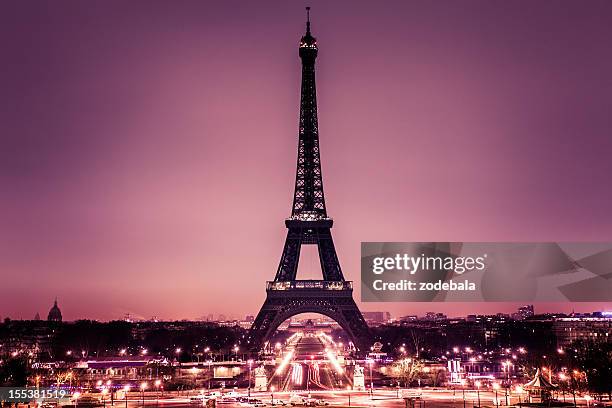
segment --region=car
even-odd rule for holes
[[[325,406],[329,405],[329,402],[326,401],[322,399],[319,399],[315,401],[316,405],[319,406]]]
[[[261,408],[266,406],[266,404],[260,401],[258,402],[256,402],[252,405],[257,408]]]
[[[201,402],[209,398],[209,397],[205,396],[207,395],[201,394],[197,394],[199,395],[191,396],[190,398],[190,402]]]
[[[96,407],[104,405],[100,402],[100,399],[91,395],[84,395],[79,398],[75,401],[75,405],[78,407]]]
[[[309,405],[308,400],[300,395],[295,394],[291,396],[289,400],[289,404],[292,406],[305,406]]]

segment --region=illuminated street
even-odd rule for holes
[[[368,392],[359,392],[344,390],[293,391],[275,392],[251,392],[251,397],[269,406],[287,403],[293,395],[299,395],[307,399],[322,400],[332,406],[348,407],[350,394],[350,407],[357,407],[406,407],[406,401],[402,396],[416,397],[415,406],[450,407],[471,407],[478,406],[478,394],[476,390],[458,390],[419,388],[412,388],[408,389],[377,389],[371,397]],[[162,405],[167,407],[180,406],[194,406],[202,404],[192,399],[199,394],[193,391],[185,395],[179,395],[174,393],[158,399],[150,393],[146,393],[144,401],[146,406]],[[233,401],[236,397],[247,397],[247,390],[241,389],[232,391],[227,395],[234,395],[230,398],[216,397],[216,404],[223,406],[237,406],[246,407],[254,405],[246,402]],[[490,391],[480,391],[481,407],[496,407],[495,400],[495,393]],[[130,397],[127,405],[133,408],[143,405],[143,400]],[[508,401],[511,406],[519,403],[519,395],[510,395]],[[499,406],[507,406],[505,397],[501,391],[498,395],[499,401]],[[586,399],[576,396],[577,406],[587,406]],[[114,406],[119,407],[125,406],[125,401],[115,401]],[[567,403],[573,402],[571,396],[567,396]],[[592,400],[588,406],[594,406]],[[520,396],[522,402],[525,396]],[[106,405],[110,405],[107,401]]]

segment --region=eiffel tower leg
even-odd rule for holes
[[[296,279],[296,277],[302,242],[302,236],[301,232],[294,229],[289,229],[287,235],[281,258],[275,279],[275,281],[292,281]]]
[[[288,319],[298,314],[305,313],[316,313],[325,315],[338,323],[358,349],[363,352],[367,350],[371,344],[371,337],[369,329],[349,291],[321,290],[311,290],[302,292],[292,291],[277,291],[281,293],[270,290],[267,298],[251,328],[249,339],[250,344],[253,349],[260,348],[265,340],[270,338],[281,324]]]
[[[330,229],[321,229],[318,234],[318,245],[319,255],[323,277],[324,280],[329,281],[339,281],[344,280],[333,242]]]

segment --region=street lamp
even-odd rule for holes
[[[125,385],[123,388],[124,392],[124,396],[125,404],[126,408],[127,408],[128,402],[128,393],[130,389],[130,385]]]
[[[367,361],[369,366],[370,384],[370,389],[371,399],[373,399],[373,381],[372,368],[374,361],[372,358],[368,358]]]
[[[211,381],[213,376],[212,369],[212,360],[208,360],[208,373],[209,377],[208,386],[209,391],[211,388]]]
[[[105,397],[108,393],[108,389],[106,388],[102,388],[101,392],[102,396],[103,407],[105,408],[105,406],[106,400],[105,402]]]
[[[142,403],[144,407],[145,405],[144,392],[148,385],[146,382],[142,382],[140,385],[141,392],[142,398]]]
[[[274,386],[272,386],[270,387],[271,395],[271,405],[274,405],[274,394],[273,394],[275,389]]]
[[[193,375],[194,379],[194,389],[197,388],[197,376],[199,372],[199,369],[196,367],[192,367],[191,370],[190,370]]]
[[[480,396],[479,389],[480,391],[481,382],[479,381],[475,381],[475,385],[477,388],[477,389],[478,407],[480,408],[481,404]]]
[[[112,382],[110,379],[106,381],[106,387],[107,389],[110,394],[111,405],[114,405],[114,392],[112,386]]]
[[[74,404],[75,408],[77,406],[77,402],[80,396],[81,396],[80,392],[74,392],[72,396],[72,399],[74,400]]]
[[[515,390],[516,392],[519,396],[519,406],[522,402],[522,394],[524,390],[522,386],[517,386]]]
[[[351,407],[351,387],[349,386],[347,386],[348,396],[348,406]]]
[[[175,349],[175,351],[178,367],[178,374],[180,377],[181,373],[181,366],[180,355],[181,351],[182,351],[180,347],[179,347]]]
[[[156,405],[160,404],[159,403],[159,388],[161,384],[161,380],[157,379],[154,383],[156,390]]]
[[[248,361],[249,372],[248,385],[248,396],[250,399],[251,393],[250,395],[251,389],[251,374],[253,361],[254,360],[250,359]]]
[[[506,377],[505,396],[506,406],[510,405],[509,404],[508,398],[510,383],[510,371],[512,364],[513,363],[509,359],[501,364],[506,372]]]
[[[563,381],[567,380],[567,376],[562,372],[560,372],[558,376],[559,380],[563,382]],[[563,397],[563,401],[566,402],[565,389],[565,387],[561,387],[561,389]]]
[[[238,361],[237,355],[239,350],[239,347],[237,346],[235,346],[234,349],[236,361]]]
[[[493,386],[493,387],[495,391],[495,401],[496,407],[499,407],[498,391],[499,387],[500,387],[498,383],[494,383]]]

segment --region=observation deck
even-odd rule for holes
[[[336,281],[314,280],[296,280],[294,281],[268,281],[266,288],[267,292],[290,291],[347,291],[352,292],[353,286],[353,281]]]

